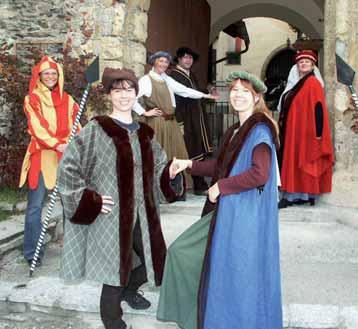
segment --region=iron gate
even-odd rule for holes
[[[238,117],[233,112],[230,108],[229,101],[229,90],[225,82],[221,81],[216,81],[214,87],[220,95],[220,99],[217,101],[206,101],[204,104],[204,109],[209,127],[209,132],[213,147],[215,152],[220,144],[222,138],[226,130],[233,124],[238,121]]]

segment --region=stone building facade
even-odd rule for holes
[[[71,49],[73,55],[77,56],[90,53],[100,56],[103,66],[107,63],[116,66],[130,66],[139,74],[143,74],[146,55],[145,42],[147,38],[147,14],[150,4],[150,0],[127,0],[123,1],[103,0],[77,0],[19,1],[3,0],[0,5],[0,43],[14,44],[13,52],[19,51],[19,47],[23,44],[54,45],[58,44]]]
[[[117,67],[125,66],[133,69],[139,76],[144,74],[144,66],[146,62],[146,49],[145,44],[147,37],[147,25],[150,0],[127,0],[123,1],[103,0],[77,0],[21,1],[2,0],[0,4],[0,48],[9,47],[9,53],[25,58],[29,55],[27,49],[33,47],[39,48],[51,55],[56,54],[60,57],[64,49],[68,50],[70,56],[75,57],[90,54],[99,55],[101,70],[106,66]],[[0,135],[7,135],[9,128],[11,109],[0,100],[1,107],[0,112]]]

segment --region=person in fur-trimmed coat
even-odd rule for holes
[[[166,252],[166,248],[159,217],[159,199],[162,194],[170,202],[174,201],[184,193],[183,176],[179,179],[180,187],[173,190],[169,176],[169,165],[166,155],[155,138],[153,130],[148,125],[133,121],[131,112],[138,92],[138,82],[132,70],[106,68],[103,73],[102,82],[112,104],[113,110],[109,116],[98,116],[88,123],[68,147],[60,164],[58,176],[59,191],[64,205],[66,222],[61,270],[61,276],[65,279],[87,279],[103,283],[100,305],[101,318],[106,329],[121,329],[127,327],[122,317],[121,301],[125,301],[134,309],[146,309],[151,303],[138,293],[138,288],[147,281],[157,286],[161,284]]]

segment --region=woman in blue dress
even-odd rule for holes
[[[183,329],[282,329],[282,313],[279,252],[278,211],[277,205],[278,195],[278,170],[276,155],[278,144],[278,136],[277,125],[271,118],[263,99],[266,88],[262,81],[248,72],[234,72],[229,76],[230,92],[230,101],[234,112],[238,114],[239,122],[226,131],[217,160],[198,161],[174,159],[170,169],[172,177],[186,169],[191,170],[191,174],[213,177],[206,206],[204,210],[205,216],[186,231],[172,244],[168,251],[157,316],[159,320],[176,322]]]

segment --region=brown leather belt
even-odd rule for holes
[[[166,121],[173,120],[175,119],[175,115],[173,114],[168,114],[162,111],[163,112],[162,116]]]

